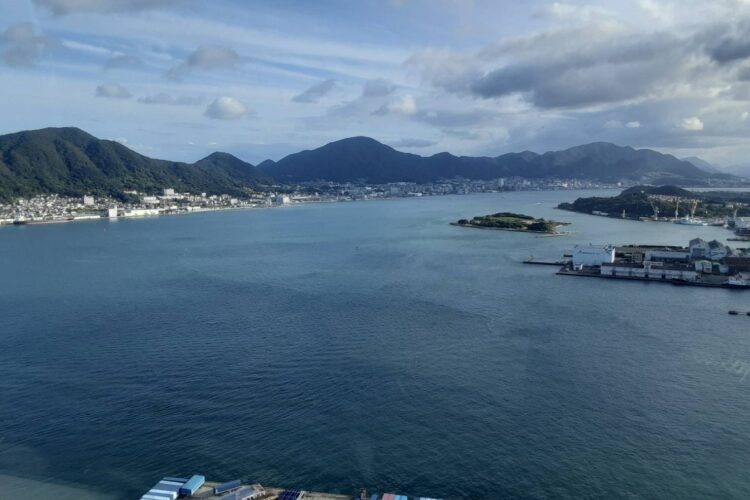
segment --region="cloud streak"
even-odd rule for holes
[[[33,0],[34,4],[50,11],[53,15],[60,16],[77,13],[85,12],[108,13],[127,12],[168,7],[180,3],[176,0]]]
[[[174,96],[165,92],[161,92],[153,95],[140,97],[137,101],[142,104],[166,105],[179,106],[193,106],[202,104],[204,102],[204,98],[199,96],[188,96],[184,95],[180,96]]]
[[[315,103],[321,98],[329,94],[336,86],[336,79],[326,79],[311,86],[301,93],[293,97],[291,101],[298,103]]]

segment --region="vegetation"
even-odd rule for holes
[[[718,191],[704,192],[692,192],[673,186],[636,186],[625,190],[617,196],[609,197],[600,197],[578,198],[572,203],[561,203],[558,208],[584,213],[601,212],[613,217],[621,217],[624,210],[626,218],[636,219],[654,217],[654,207],[659,211],[660,217],[674,217],[676,210],[680,217],[689,215],[691,201],[697,201],[698,205],[695,211],[697,217],[710,218],[730,216],[736,208],[739,216],[750,216],[750,208],[746,204],[750,204],[750,193]]]
[[[537,232],[542,233],[556,233],[556,228],[567,223],[537,219],[527,215],[508,212],[500,212],[491,215],[481,216],[477,216],[470,220],[465,219],[461,219],[454,224],[456,225],[483,228],[517,231]]]
[[[455,156],[446,152],[427,157],[401,152],[368,137],[354,137],[333,142],[316,149],[292,154],[276,162],[267,160],[259,165],[260,169],[282,182],[297,182],[323,180],[338,182],[368,182],[372,183],[411,182],[425,183],[458,177],[469,179],[494,179],[504,177],[584,179],[606,182],[629,180],[652,182],[664,178],[671,179],[671,184],[704,185],[718,175],[704,171],[689,162],[648,149],[639,150],[601,142],[577,146],[566,150],[549,152],[540,155],[532,152],[510,153],[495,157],[479,157]],[[723,179],[730,182],[735,178]]]
[[[157,193],[166,188],[197,193],[242,195],[255,187],[271,181],[253,166],[225,153],[216,153],[198,162],[191,164],[153,159],[139,154],[114,141],[100,140],[76,128],[50,128],[0,136],[0,201],[9,201],[15,198],[54,193],[67,196],[80,196],[84,194],[102,195],[124,198],[128,190],[150,193]]]

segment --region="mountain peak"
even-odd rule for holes
[[[369,149],[380,148],[392,150],[394,149],[370,137],[364,136],[354,136],[352,137],[346,138],[331,142],[318,149],[327,148],[337,148],[341,147],[356,148],[371,148]]]
[[[229,153],[219,151],[215,151],[197,162],[196,163],[207,161],[244,161]]]

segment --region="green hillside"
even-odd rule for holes
[[[121,197],[126,189],[155,194],[168,186],[181,191],[239,195],[268,181],[267,177],[257,171],[254,166],[227,154],[215,154],[193,164],[152,159],[137,153],[114,141],[101,140],[77,128],[48,128],[0,136],[0,199],[7,201],[17,197],[27,197],[39,194],[54,193],[69,196],[88,194]]]

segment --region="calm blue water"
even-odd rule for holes
[[[693,236],[727,238],[729,230],[605,219],[554,210],[556,204],[591,192],[535,192],[300,206],[292,208],[0,229],[0,475],[77,485],[121,498],[136,498],[163,475],[199,472],[215,480],[243,478],[271,485],[349,493],[359,488],[452,498],[750,498],[750,374],[744,380],[737,367],[750,366],[750,317],[726,315],[728,309],[750,310],[750,293],[554,276],[554,268],[519,264],[524,257],[557,258],[576,243],[684,243]],[[557,238],[451,227],[447,222],[504,209],[573,222],[570,236]]]

